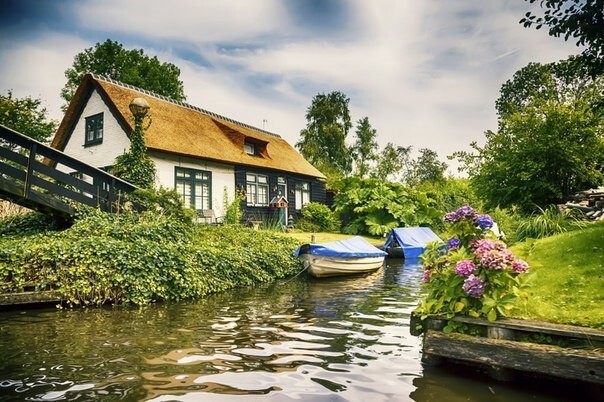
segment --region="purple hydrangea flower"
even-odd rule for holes
[[[422,283],[426,283],[429,282],[432,271],[429,269],[425,270],[424,271],[422,277]]]
[[[484,294],[485,288],[485,282],[477,276],[471,275],[464,281],[463,290],[470,296],[476,298],[480,298]]]
[[[528,272],[529,268],[529,267],[528,263],[521,259],[517,259],[512,262],[512,271],[519,274]]]
[[[469,260],[462,260],[457,263],[454,269],[455,274],[459,276],[468,277],[476,268],[476,266],[473,261]]]
[[[450,213],[446,213],[444,217],[444,221],[448,223],[454,223],[458,221],[459,219],[459,217],[456,212],[448,212]]]
[[[450,238],[447,242],[447,246],[449,250],[455,250],[460,248],[462,243],[461,242],[460,240],[454,237],[452,238]]]
[[[484,230],[492,228],[494,223],[492,218],[488,215],[479,215],[476,219],[478,225],[480,229]]]
[[[471,206],[467,205],[459,208],[456,212],[457,215],[462,219],[475,220],[477,216],[477,213]]]

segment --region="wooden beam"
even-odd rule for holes
[[[455,333],[448,334],[438,331],[428,330],[424,339],[424,353],[437,356],[489,366],[513,369],[525,372],[544,374],[567,379],[584,381],[599,384],[604,384],[604,351],[596,349],[585,350],[564,348],[556,346],[478,337]]]

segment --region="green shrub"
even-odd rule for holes
[[[224,223],[229,224],[240,224],[244,214],[244,211],[241,204],[245,199],[245,193],[237,191],[233,200],[234,201],[229,201],[228,193],[226,186],[224,189],[224,206],[225,212]]]
[[[554,204],[545,209],[539,208],[540,212],[532,215],[521,222],[518,226],[514,237],[516,241],[522,241],[528,238],[533,238],[537,239],[551,236],[557,234],[584,227],[585,223],[575,216],[572,211],[561,212]]]
[[[59,229],[59,224],[53,217],[35,212],[28,212],[30,213],[8,216],[0,219],[0,236],[23,235],[29,235],[46,231]]]
[[[297,273],[300,268],[298,260],[291,255],[298,243],[281,235],[233,226],[194,225],[186,212],[171,193],[166,192],[144,197],[152,207],[140,212],[126,210],[118,214],[108,214],[92,209],[85,209],[80,212],[71,228],[58,232],[42,232],[29,236],[3,236],[0,240],[0,292],[19,292],[26,283],[37,285],[38,290],[53,288],[58,295],[71,304],[98,305],[106,302],[144,304],[160,300],[178,300],[196,298],[225,289],[273,280]]]
[[[340,223],[333,212],[326,205],[319,203],[311,202],[304,206],[301,211],[301,216],[296,223],[296,228],[303,231],[312,232],[334,232],[339,230]]]

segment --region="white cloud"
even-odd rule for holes
[[[280,134],[294,145],[305,123],[304,114],[316,93],[341,90],[351,98],[350,108],[354,121],[367,115],[378,134],[381,147],[390,142],[419,149],[425,147],[436,150],[442,158],[456,150],[467,149],[471,141],[482,141],[485,129],[496,129],[495,102],[502,83],[530,61],[553,62],[579,51],[573,44],[548,36],[546,32],[525,29],[518,22],[529,5],[525,3],[460,1],[451,2],[383,0],[370,2],[359,0],[349,2],[347,32],[320,35],[293,23],[280,0],[246,1],[127,1],[109,0],[104,2],[78,2],[75,11],[82,30],[86,30],[92,20],[94,30],[123,43],[126,48],[144,48],[146,53],[178,65],[190,103],[259,127],[267,120],[266,129]],[[75,54],[93,45],[77,37],[48,33],[38,41],[1,46],[0,55],[4,62],[0,85],[44,98],[57,110],[61,103],[58,93],[65,82],[63,71],[70,65]],[[182,60],[182,48],[193,54]],[[195,59],[206,60],[204,65],[194,64]]]
[[[168,39],[200,44],[238,40],[243,42],[247,38],[274,33],[287,26],[288,21],[280,0],[262,0],[250,1],[228,0],[213,1],[179,0],[170,1],[160,0],[108,0],[101,2],[95,1],[79,2],[75,10],[80,23],[84,26],[94,21],[93,28],[100,31],[142,35],[149,39],[155,38],[161,40]]]
[[[50,32],[43,32],[39,40],[31,41],[0,41],[0,60],[2,64],[2,74],[0,74],[0,90],[4,91],[12,88],[14,96],[19,97],[31,96],[35,98],[41,98],[51,118],[60,121],[63,115],[61,107],[64,101],[60,96],[60,92],[66,82],[64,72],[73,62],[74,55],[89,45],[79,38]]]

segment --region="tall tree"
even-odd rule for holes
[[[543,10],[543,17],[529,11],[519,22],[526,27],[534,26],[537,30],[544,26],[549,27],[549,35],[556,37],[564,36],[565,41],[572,37],[576,40],[577,46],[585,46],[581,58],[593,76],[604,73],[604,0],[541,0],[539,4]],[[524,0],[532,3],[538,0]]]
[[[156,56],[152,57],[145,55],[142,49],[125,50],[121,43],[108,39],[103,43],[98,43],[93,47],[86,49],[74,57],[73,65],[65,71],[67,82],[61,92],[61,96],[66,100],[65,108],[72,98],[84,75],[88,73],[94,73],[126,83],[180,101],[186,100],[182,81],[180,81],[180,69],[172,63],[160,62]]]
[[[337,90],[326,95],[322,93],[315,96],[306,114],[307,126],[300,133],[300,139],[296,145],[302,155],[316,167],[328,176],[347,176],[352,170],[352,158],[350,150],[345,141],[349,131],[352,126],[348,105],[350,99]]]
[[[497,102],[500,117],[498,132],[486,131],[486,145],[480,147],[473,142],[474,154],[461,152],[456,154],[468,172],[479,193],[487,198],[488,206],[507,206],[517,205],[527,210],[563,201],[565,197],[579,190],[602,184],[604,180],[604,114],[601,106],[604,101],[604,77],[592,79],[583,77],[571,68],[574,60],[569,60],[551,65],[531,64],[516,73],[513,78],[502,86],[501,95]]]
[[[411,162],[411,173],[407,184],[416,185],[426,182],[439,183],[445,182],[445,173],[448,167],[446,163],[439,160],[437,152],[427,148],[423,148],[419,150],[420,155],[416,160]]]
[[[54,133],[57,126],[57,122],[48,118],[47,113],[47,109],[43,107],[41,99],[33,98],[29,96],[22,98],[15,98],[11,90],[8,90],[6,95],[0,94],[0,124],[26,135],[41,142],[46,143]]]
[[[572,102],[592,90],[591,86],[598,78],[591,78],[585,69],[580,58],[572,55],[569,59],[547,64],[531,63],[516,72],[511,79],[505,82],[500,89],[500,95],[496,102],[496,108],[500,119],[519,111],[539,99],[554,99],[560,102]]]
[[[377,134],[376,130],[370,125],[368,117],[365,117],[357,122],[356,135],[356,140],[352,148],[352,153],[355,164],[355,174],[364,179],[369,173],[373,164],[374,164],[378,157],[377,153],[378,145],[376,138]]]
[[[410,155],[412,147],[404,147],[395,145],[392,143],[387,143],[382,152],[382,154],[378,159],[374,175],[377,178],[384,181],[386,180],[397,181],[402,178],[403,180],[408,176],[410,167]]]

